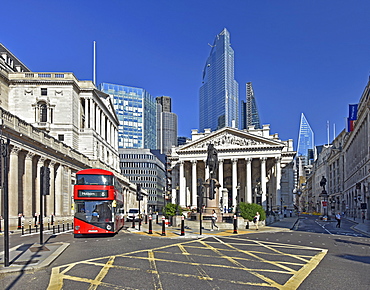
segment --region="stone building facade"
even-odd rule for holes
[[[311,212],[316,211],[324,215],[333,215],[338,212],[344,213],[348,217],[370,219],[370,212],[369,208],[370,202],[370,78],[359,101],[357,119],[351,132],[344,130],[333,140],[331,144],[323,146],[314,163],[306,186],[300,198],[301,209],[306,208]],[[327,196],[321,195],[322,191],[319,183],[323,175],[327,180],[326,188]]]
[[[208,144],[213,144],[218,153],[219,164],[216,178],[220,185],[219,192],[220,201],[216,201],[216,207],[235,209],[238,202],[259,203],[267,210],[272,209],[280,213],[283,208],[292,209],[293,205],[292,191],[294,187],[293,180],[293,167],[292,162],[294,155],[292,140],[281,141],[276,134],[270,135],[269,125],[264,125],[262,129],[256,129],[252,126],[245,130],[226,127],[216,131],[206,130],[203,134],[193,129],[192,140],[184,145],[172,148],[169,160],[171,164],[172,184],[172,196],[173,202],[183,206],[197,207],[197,189],[200,179],[202,183],[209,179],[210,174],[206,164]]]
[[[7,49],[0,43],[0,132],[4,144],[9,139],[9,169],[8,176],[9,212],[11,225],[15,225],[19,213],[23,214],[27,220],[40,212],[40,167],[47,166],[50,170],[50,195],[45,197],[45,211],[46,216],[53,214],[57,217],[73,217],[73,188],[75,173],[81,169],[96,167],[105,169],[114,172],[121,181],[126,195],[133,195],[137,187],[120,173],[119,164],[117,134],[118,120],[113,108],[109,95],[97,90],[92,81],[80,81],[71,73],[42,73],[32,72]],[[1,187],[1,203],[3,209],[3,188]],[[2,164],[2,178],[4,178],[4,168]],[[134,206],[128,204],[126,208]]]

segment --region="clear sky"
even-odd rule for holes
[[[235,78],[239,83],[240,99],[245,100],[245,83],[252,82],[262,124],[270,124],[272,133],[278,133],[282,140],[293,139],[297,145],[300,116],[303,111],[315,134],[315,145],[327,144],[327,121],[330,122],[330,141],[333,137],[334,127],[337,134],[345,127],[345,119],[348,114],[348,104],[358,103],[370,75],[370,0],[347,1],[339,0],[185,0],[105,0],[66,0],[62,1],[46,0],[1,0],[1,12],[0,42],[34,72],[73,72],[79,80],[93,80],[93,41],[97,41],[97,83],[106,82],[145,88],[154,97],[163,95],[170,96],[173,102],[172,111],[179,116],[179,136],[191,136],[191,130],[198,128],[199,89],[202,84],[202,71],[215,36],[226,27],[231,35],[231,45],[235,52]]]

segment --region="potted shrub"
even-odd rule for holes
[[[261,205],[252,203],[250,204],[251,203],[240,202],[238,206],[239,208],[240,215],[243,217],[246,222],[246,228],[249,228],[249,222],[252,221],[255,216],[258,211],[260,215],[260,221],[264,221],[266,218],[266,214],[264,210]]]

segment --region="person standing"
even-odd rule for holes
[[[337,221],[336,227],[339,228],[340,228],[341,220],[341,216],[339,212],[338,212],[335,217]]]
[[[215,226],[218,230],[218,226],[216,225],[217,215],[215,211],[216,210],[213,210],[212,217],[211,231],[213,231],[213,229]]]
[[[256,230],[258,230],[258,223],[260,219],[260,215],[259,212],[256,212],[256,214],[253,220],[254,223],[256,227]]]

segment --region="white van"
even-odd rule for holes
[[[130,208],[127,215],[127,221],[132,221],[134,219],[135,221],[139,221],[139,209],[137,208]]]

